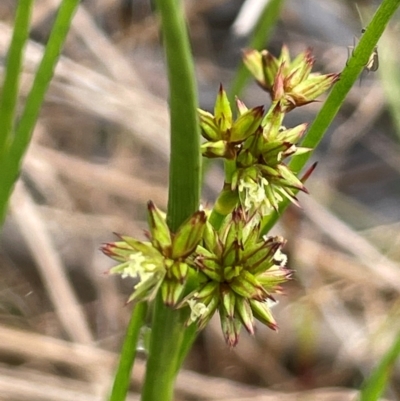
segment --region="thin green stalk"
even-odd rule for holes
[[[397,39],[397,32],[391,32],[390,34],[382,38],[384,40],[379,49],[380,56],[384,61],[379,68],[379,73],[384,91],[385,99],[388,105],[391,116],[396,128],[397,142],[400,142],[400,98],[398,94],[400,91],[399,57],[398,52],[393,52],[393,41]]]
[[[29,93],[19,122],[16,128],[12,143],[8,152],[4,154],[0,162],[0,223],[2,223],[6,214],[8,198],[10,197],[14,183],[18,177],[22,158],[26,151],[44,99],[45,94],[52,78],[54,70],[70,27],[71,22],[75,11],[81,0],[64,0],[61,4],[40,64],[34,79],[32,87]]]
[[[378,365],[372,373],[370,377],[366,379],[362,386],[359,401],[375,401],[379,400],[386,387],[394,367],[396,361],[400,354],[400,333],[399,333],[391,347],[384,356],[383,356]]]
[[[17,103],[21,69],[24,48],[29,35],[29,25],[32,12],[33,0],[19,0],[14,25],[13,35],[7,57],[5,76],[4,81],[0,105],[0,159],[4,154],[8,144],[11,139],[11,135],[15,117],[15,112]]]
[[[125,399],[128,392],[131,378],[131,372],[136,355],[137,345],[140,333],[140,330],[144,322],[147,310],[147,302],[140,302],[133,308],[131,318],[128,326],[127,331],[122,348],[119,362],[114,382],[109,399],[109,401],[120,401]]]
[[[149,355],[147,362],[145,379],[142,390],[142,401],[171,401],[173,398],[173,393],[175,380],[178,369],[178,362],[180,358],[180,350],[184,335],[184,328],[181,316],[181,311],[174,310],[164,305],[161,298],[161,294],[159,294],[156,299],[151,332]]]
[[[174,232],[182,222],[198,209],[200,196],[200,135],[197,114],[197,94],[195,84],[194,68],[181,0],[156,0],[156,5],[161,17],[163,40],[166,54],[170,89],[171,141],[170,180],[167,220],[170,228]],[[184,319],[186,312],[181,310],[177,311],[164,306],[160,294],[156,299],[153,319],[151,339],[145,379],[142,391],[142,401],[171,401],[173,394],[173,388],[176,374],[184,357],[181,352],[182,343],[190,343],[192,336],[191,330],[185,334]]]
[[[339,82],[336,83],[327,99],[310,128],[302,143],[302,146],[315,149],[321,140],[339,110],[352,86],[356,81],[366,64],[385,28],[393,15],[400,4],[400,0],[384,0],[376,12],[371,22],[362,36],[358,44],[341,75]],[[275,212],[263,220],[263,233],[267,233],[274,225],[279,217],[289,204],[289,201],[282,202],[278,213]],[[295,172],[300,172],[310,158],[312,153],[311,152],[294,157],[288,166]]]
[[[276,23],[280,15],[285,0],[271,0],[266,5],[260,16],[249,41],[249,47],[258,50],[262,50],[268,42],[272,32],[272,30]],[[250,73],[241,61],[237,70],[229,91],[229,98],[232,105],[235,97],[240,95],[250,77]]]
[[[198,333],[198,328],[196,324],[192,323],[189,327],[185,329],[185,331],[181,344],[178,356],[177,357],[175,365],[176,365],[176,373],[178,373],[187,355],[191,349],[196,338]]]
[[[201,166],[200,143],[200,131],[197,112],[198,103],[193,61],[182,6],[180,0],[157,0],[156,3],[162,17],[163,36],[168,66],[168,77],[170,89],[171,145],[171,156],[169,180],[168,217],[169,226],[172,231],[176,230],[182,222],[198,209],[200,197],[200,178]]]

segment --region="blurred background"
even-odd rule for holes
[[[22,174],[10,203],[10,212],[0,238],[0,400],[89,401],[106,399],[132,305],[124,305],[134,283],[105,274],[114,263],[99,252],[101,243],[114,240],[113,231],[142,238],[146,222],[146,201],[152,199],[160,208],[166,208],[169,152],[168,89],[157,19],[150,0],[83,0],[76,15],[24,163]],[[302,208],[290,207],[272,233],[288,237],[289,266],[295,271],[294,279],[286,285],[274,312],[280,328],[278,334],[260,325],[254,339],[243,332],[238,346],[232,351],[224,343],[217,318],[200,334],[177,382],[176,400],[331,400],[352,400],[361,383],[391,344],[400,329],[400,119],[399,18],[397,14],[379,44],[379,71],[363,73],[362,78],[352,89],[323,142],[312,158],[320,164],[308,182],[309,196],[299,195]],[[195,60],[201,108],[211,110],[220,81],[228,90],[265,0],[184,0]],[[357,0],[364,21],[360,20],[354,0],[286,0],[267,47],[276,56],[285,42],[294,56],[311,46],[317,59],[314,70],[329,73],[342,71],[354,44],[380,2]],[[21,89],[21,102],[27,93],[59,4],[57,0],[36,0]],[[16,0],[0,1],[0,68],[2,74],[14,17]],[[204,202],[212,203],[222,185],[222,165],[217,162],[210,167],[204,183]],[[290,112],[285,121],[287,127],[312,121],[323,103],[317,102]],[[251,82],[241,97],[249,107],[270,103],[268,96]],[[133,377],[130,400],[138,400],[146,352],[141,352]],[[400,399],[400,370],[397,366],[386,396],[390,400]]]

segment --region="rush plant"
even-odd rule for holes
[[[168,210],[165,214],[149,201],[147,241],[140,241],[122,234],[117,241],[102,245],[104,253],[120,263],[109,272],[136,279],[130,299],[135,304],[110,400],[119,401],[126,395],[140,327],[143,323],[147,307],[152,310],[152,324],[145,379],[142,391],[142,401],[172,401],[175,377],[198,332],[204,328],[215,313],[219,316],[222,332],[229,347],[237,346],[242,328],[253,335],[256,320],[275,330],[278,324],[271,312],[271,307],[292,275],[284,251],[286,240],[279,236],[269,236],[268,232],[289,202],[298,205],[297,191],[307,192],[305,182],[313,171],[314,165],[301,174],[302,169],[336,114],[346,95],[367,63],[386,24],[400,3],[384,0],[342,73],[321,74],[312,71],[315,59],[309,49],[293,58],[285,45],[277,58],[266,50],[248,49],[243,52],[243,63],[248,72],[238,71],[243,76],[234,81],[238,93],[249,72],[270,100],[268,108],[264,105],[248,107],[237,98],[233,105],[222,84],[217,92],[214,111],[198,109],[194,80],[194,70],[181,3],[175,0],[157,0],[156,4],[161,18],[170,89],[171,129],[171,160]],[[200,157],[224,159],[225,178],[215,204],[209,209],[200,208]],[[291,128],[285,126],[285,115],[294,109],[313,102],[333,86],[330,95],[307,133],[307,122]],[[280,9],[281,2],[276,0],[271,3],[275,11]],[[200,143],[201,134],[205,140]]]
[[[294,267],[289,268],[284,251],[286,240],[282,237],[267,234],[289,203],[298,204],[297,191],[307,192],[305,182],[313,171],[314,165],[301,172],[338,111],[346,96],[363,69],[372,67],[370,61],[386,25],[400,4],[400,0],[383,0],[373,19],[360,39],[342,73],[321,74],[313,72],[314,58],[309,49],[293,58],[285,45],[277,57],[259,47],[260,40],[253,40],[254,48],[243,51],[243,64],[234,85],[238,95],[249,72],[264,92],[267,105],[248,106],[238,99],[233,103],[222,86],[217,91],[214,110],[200,110],[198,106],[193,63],[181,0],[155,0],[160,15],[170,91],[170,126],[171,152],[168,209],[165,213],[150,201],[147,206],[149,227],[146,241],[140,241],[123,233],[116,241],[102,245],[103,252],[118,263],[109,272],[132,280],[133,290],[128,301],[134,305],[110,397],[112,401],[124,401],[128,390],[140,332],[146,317],[147,311],[151,311],[151,329],[145,378],[142,390],[142,401],[172,401],[175,378],[198,332],[204,328],[214,314],[218,314],[225,341],[229,347],[237,346],[242,329],[253,335],[256,320],[275,331],[278,324],[270,309],[292,276]],[[63,0],[25,105],[19,110],[17,106],[23,51],[28,35],[33,0],[19,0],[13,37],[8,54],[0,104],[0,222],[4,220],[8,202],[55,66],[79,0]],[[224,159],[225,178],[215,204],[207,210],[200,206],[201,157]],[[372,379],[364,385],[362,400],[376,400],[386,383],[389,369],[400,352],[398,340],[386,358],[382,360]],[[329,96],[309,128],[306,122],[294,127],[285,127],[286,114],[315,100],[333,86]],[[273,22],[269,16],[278,16],[283,0],[271,0],[267,6],[271,12],[262,13],[269,28],[261,20],[257,27],[270,31]],[[254,38],[264,37],[258,33]]]

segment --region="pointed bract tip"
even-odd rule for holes
[[[257,106],[252,109],[253,115],[255,116],[259,116],[259,117],[263,115],[264,113],[264,106],[262,105],[258,106]]]
[[[113,250],[115,247],[116,246],[112,243],[103,243],[99,248],[99,250],[103,252],[105,255],[109,256],[113,255]]]
[[[300,181],[303,183],[305,183],[312,174],[316,168],[318,163],[319,162],[316,162],[311,165],[311,166],[305,173],[301,179]]]
[[[238,335],[234,335],[234,336],[227,334],[225,334],[225,340],[227,344],[230,348],[234,348],[238,343],[239,340]]]
[[[267,325],[267,326],[274,331],[278,332],[279,328],[277,324],[276,323],[272,323],[272,322]]]

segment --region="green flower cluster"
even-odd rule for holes
[[[237,208],[229,217],[220,229],[216,230],[207,222],[202,242],[196,249],[194,263],[199,272],[199,288],[187,295],[178,306],[190,305],[192,312],[186,324],[196,322],[200,330],[204,328],[217,309],[219,313],[223,332],[228,346],[236,346],[240,330],[243,325],[250,334],[254,334],[254,318],[275,330],[277,325],[270,311],[270,304],[275,302],[272,294],[280,291],[280,284],[288,280],[291,274],[290,270],[286,269],[286,256],[280,251],[286,241],[281,237],[260,237],[260,224],[256,222],[254,218],[248,218],[242,208]]]
[[[287,112],[297,107],[311,103],[319,96],[331,87],[331,85],[339,79],[339,74],[330,74],[322,75],[318,73],[310,73],[315,62],[315,59],[309,49],[299,55],[293,60],[291,60],[288,48],[283,45],[280,57],[276,58],[266,50],[260,52],[252,49],[245,50],[243,60],[247,68],[255,78],[258,84],[266,91],[270,93],[272,101],[277,104],[281,112]]]
[[[189,258],[193,253],[202,238],[207,216],[204,211],[198,211],[185,222],[181,226],[175,234],[171,233],[166,223],[165,216],[153,203],[149,201],[148,206],[149,241],[139,241],[131,237],[121,236],[121,241],[104,244],[101,249],[106,255],[121,263],[110,270],[110,274],[119,274],[123,277],[139,278],[139,282],[135,285],[133,293],[128,301],[152,301],[160,288],[164,304],[171,306],[176,305],[184,289],[189,269]]]
[[[226,218],[220,227],[213,227],[205,211],[197,211],[175,232],[171,232],[166,222],[165,215],[150,201],[148,205],[148,220],[149,226],[148,241],[139,241],[131,237],[120,236],[120,241],[104,244],[102,248],[104,253],[120,263],[109,272],[138,280],[129,301],[151,301],[160,290],[164,304],[176,308],[190,307],[191,312],[186,325],[196,323],[199,330],[204,328],[216,311],[219,312],[222,328],[227,344],[234,347],[237,343],[241,326],[253,335],[255,319],[275,330],[277,326],[269,308],[275,301],[273,294],[281,292],[281,284],[290,278],[291,272],[286,266],[286,256],[280,251],[287,241],[281,237],[266,237],[261,235],[260,221],[262,217],[277,209],[284,197],[297,204],[296,191],[306,191],[303,182],[314,169],[310,168],[301,181],[285,163],[285,159],[311,150],[297,145],[307,128],[306,123],[287,130],[282,124],[285,113],[296,107],[312,102],[339,78],[338,74],[319,75],[311,73],[314,60],[309,49],[291,62],[287,47],[283,47],[280,57],[276,58],[266,51],[248,50],[244,52],[244,62],[261,87],[271,94],[272,104],[268,112],[264,113],[264,106],[248,109],[240,100],[236,99],[237,119],[233,114],[227,95],[221,86],[215,103],[214,114],[199,109],[200,125],[206,142],[202,146],[202,156],[213,158],[220,157],[229,161],[232,167],[213,210]],[[186,284],[190,272],[198,286],[193,290],[188,290]]]
[[[307,127],[307,123],[288,130],[282,125],[285,114],[294,108],[311,102],[324,92],[339,78],[339,74],[319,75],[311,72],[314,60],[309,49],[291,61],[287,48],[283,46],[280,58],[276,58],[266,51],[246,50],[244,54],[244,62],[261,87],[271,94],[272,104],[265,116],[262,105],[248,110],[241,100],[236,100],[238,117],[235,121],[227,95],[221,86],[215,102],[214,114],[199,109],[200,124],[202,129],[202,134],[206,141],[202,146],[202,152],[205,157],[221,157],[233,162],[235,166],[217,202],[216,209],[223,215],[230,213],[239,201],[246,211],[259,213],[264,216],[278,209],[278,205],[285,197],[297,205],[295,193],[299,191],[307,192],[301,180],[285,165],[285,159],[312,150],[297,146]]]

